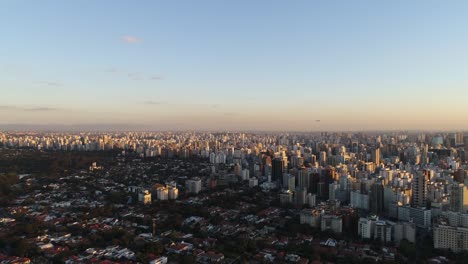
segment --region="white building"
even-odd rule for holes
[[[165,187],[158,187],[156,191],[157,193],[157,199],[160,200],[168,200],[169,192],[168,194],[168,189]]]
[[[361,217],[358,222],[358,236],[364,239],[370,239],[374,237],[375,225],[375,224],[378,219],[377,217],[371,217],[365,218]]]
[[[342,231],[342,218],[341,216],[331,215],[323,215],[321,218],[321,231],[330,230],[336,233],[341,233]]]
[[[258,179],[255,177],[251,178],[249,180],[249,187],[252,188],[256,186],[258,186]]]
[[[455,252],[463,251],[468,250],[468,228],[458,227],[453,227],[446,225],[435,225],[433,234],[434,240],[434,248],[439,249],[450,249]]]
[[[186,187],[186,191],[187,193],[198,194],[201,190],[201,179],[199,178],[195,178],[187,180],[186,181],[185,183]]]

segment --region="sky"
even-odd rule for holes
[[[241,0],[231,1],[208,0],[134,1],[105,0],[95,1],[40,1],[4,0],[0,3],[0,125],[15,124],[52,126],[63,125],[85,125],[146,127],[157,130],[292,130],[299,131],[336,130],[449,130],[468,129],[468,1],[397,0],[393,1],[318,1]]]

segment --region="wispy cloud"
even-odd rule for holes
[[[39,83],[50,86],[60,86],[61,84],[57,82],[51,81],[43,81]]]
[[[161,105],[168,104],[168,102],[164,101],[155,101],[147,100],[149,101],[145,101],[144,104],[149,105]]]
[[[138,38],[134,36],[131,36],[127,35],[122,37],[122,40],[127,43],[133,44],[142,42],[142,39]]]
[[[42,112],[51,111],[55,111],[59,110],[59,109],[51,107],[33,107],[31,108],[24,108],[25,111]]]
[[[7,109],[5,110],[12,109],[17,109],[17,107],[9,105],[0,105],[0,109]]]
[[[28,106],[23,106],[5,105],[0,105],[0,110],[12,110],[25,111],[38,112],[55,111],[59,111],[62,109],[52,107],[40,106],[32,106],[34,107]]]
[[[127,75],[130,79],[135,80],[141,80],[141,74],[137,72],[135,73],[128,73]]]
[[[113,73],[118,75],[125,76],[133,80],[152,80],[156,81],[160,80],[164,80],[165,78],[163,75],[157,74],[150,75],[150,74],[139,72],[134,72],[128,71],[124,69],[120,69],[115,67],[111,67],[103,70],[108,73]]]
[[[154,75],[149,78],[152,80],[163,80],[164,79],[163,76],[159,75]]]

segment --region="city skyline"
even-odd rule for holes
[[[139,5],[122,1],[86,1],[78,3],[62,3],[58,1],[7,1],[0,8],[3,40],[0,55],[0,85],[3,89],[0,101],[0,129],[19,123],[24,126],[108,126],[123,125],[139,129],[172,130],[231,130],[312,131],[335,130],[351,131],[374,130],[468,130],[466,113],[468,54],[465,49],[468,43],[466,12],[468,4],[462,1],[443,3],[436,1],[394,1],[390,2],[354,1],[350,3],[327,1],[286,3],[278,1],[238,1],[234,2],[200,1],[143,2]]]

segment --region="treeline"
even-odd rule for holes
[[[102,152],[47,152],[31,150],[7,150],[0,153],[0,172],[13,172],[19,174],[28,173],[37,174],[58,175],[66,171],[79,170],[88,168],[92,162],[98,162],[99,164],[111,162],[116,155],[116,153],[112,151]]]
[[[15,184],[17,183],[19,179],[17,175],[14,173],[7,173],[9,174],[4,174],[0,175],[0,196],[7,196],[11,194],[12,192],[11,185]]]

